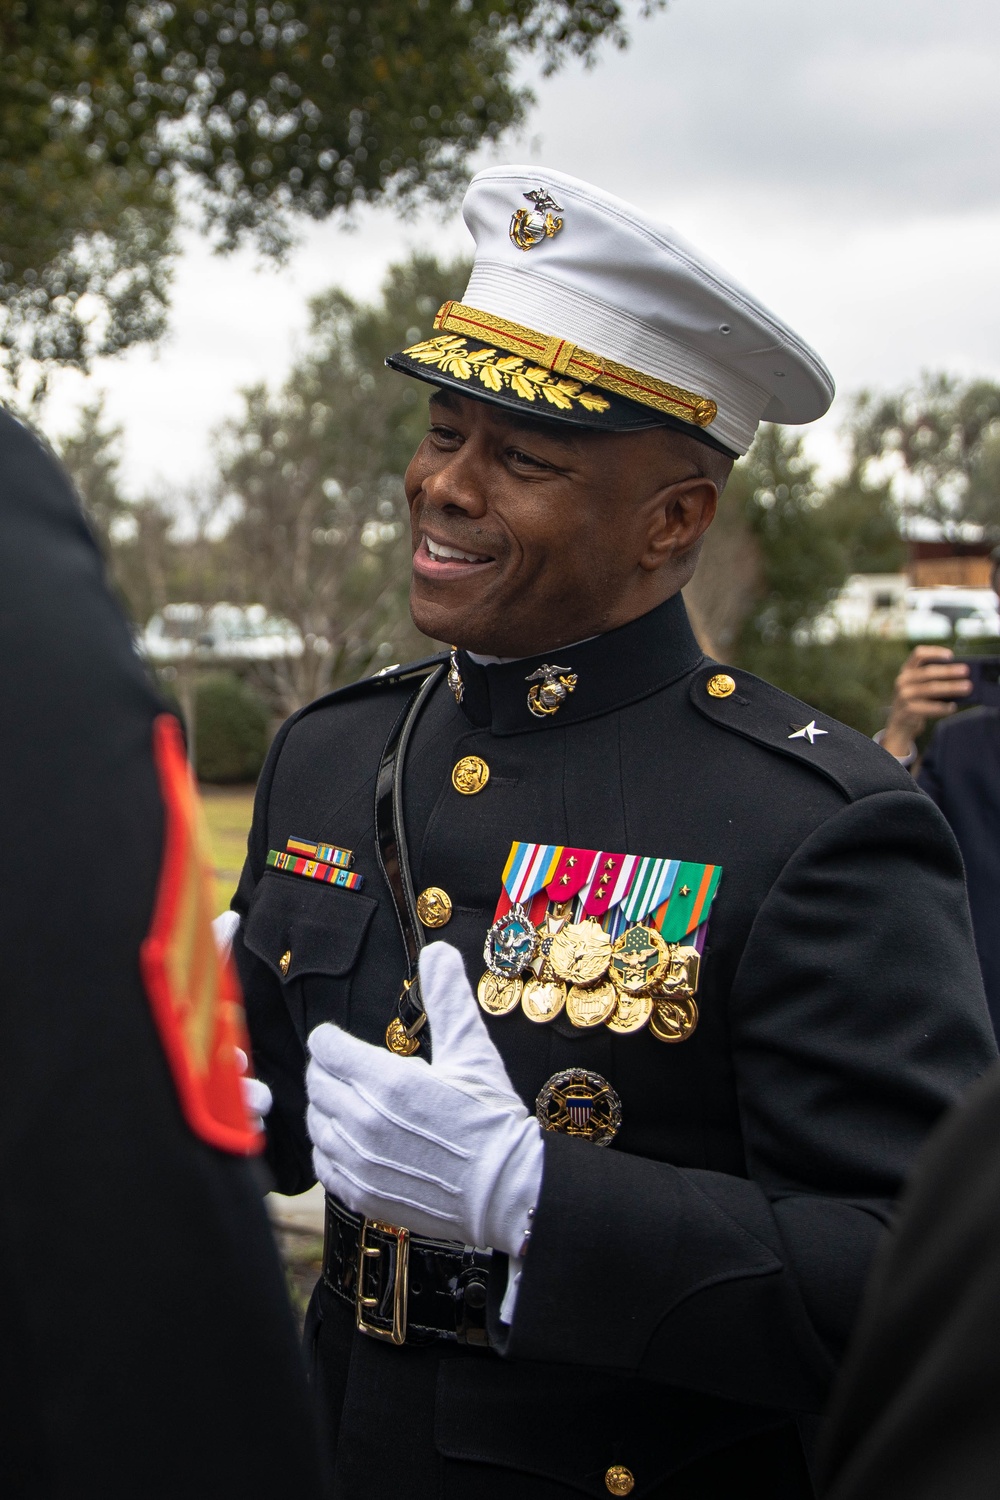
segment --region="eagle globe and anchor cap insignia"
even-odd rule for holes
[[[523,197],[533,205],[533,210],[519,208],[514,211],[509,226],[509,236],[514,245],[523,251],[529,251],[546,238],[552,238],[563,229],[564,219],[554,216],[563,212],[559,204],[542,187],[524,192]]]

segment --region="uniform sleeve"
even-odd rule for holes
[[[197,1137],[185,1117],[139,966],[163,868],[164,812],[152,754],[153,723],[162,710],[103,575],[101,562],[67,482],[54,462],[25,431],[0,411],[0,793],[6,857],[0,871],[0,1357],[0,1464],[4,1496],[132,1495],[147,1500],[211,1494],[215,1500],[267,1500],[280,1493],[310,1499],[319,1493],[318,1463],[296,1333],[253,1164]]]
[[[503,1352],[521,1358],[597,1364],[724,1398],[811,1413],[819,1412],[856,1312],[873,1251],[914,1154],[941,1112],[995,1057],[995,1048],[975,957],[957,847],[932,801],[907,790],[871,794],[833,815],[797,849],[758,912],[730,996],[729,1014],[748,1177],[684,1169],[558,1137],[548,1137],[542,1190],[514,1321]]]
[[[283,726],[273,743],[258,783],[246,860],[232,905],[242,919],[232,948],[242,987],[251,1042],[254,1074],[269,1085],[275,1102],[266,1122],[267,1137],[266,1156],[277,1190],[291,1196],[308,1190],[316,1181],[305,1123],[306,1106],[305,1075],[307,1059],[302,1042],[291,1019],[279,981],[271,969],[244,944],[245,922],[259,881],[267,864],[269,803],[274,774],[292,719]]]

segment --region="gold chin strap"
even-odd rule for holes
[[[715,401],[585,350],[570,341],[540,333],[530,328],[455,301],[448,301],[441,306],[434,320],[435,329],[484,340],[494,340],[504,348],[549,370],[578,379],[699,427],[707,427],[716,419],[718,409]]]

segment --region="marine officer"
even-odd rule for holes
[[[251,1159],[262,1143],[243,1106],[234,1046],[241,1033],[240,1006],[230,974],[215,962],[210,927],[211,885],[200,855],[196,804],[178,724],[152,689],[66,476],[40,443],[8,413],[0,411],[0,673],[4,861],[0,878],[0,1489],[5,1499],[177,1500],[178,1496],[263,1500],[286,1493],[310,1500],[321,1491],[308,1394],[285,1288]]]
[[[308,1355],[333,1457],[331,1492],[565,1500],[574,1495],[719,1496],[753,1485],[774,1500],[811,1494],[806,1448],[854,1315],[873,1248],[914,1152],[942,1110],[994,1057],[955,843],[937,809],[873,743],[746,673],[705,660],[689,628],[680,594],[734,458],[747,450],[760,419],[801,423],[825,412],[834,388],[825,367],[794,333],[679,236],[606,193],[553,171],[504,166],[476,176],[464,204],[477,255],[465,298],[441,307],[432,336],[388,359],[400,371],[430,384],[430,427],[405,476],[413,530],[412,612],[419,627],[455,650],[331,694],[297,715],[278,735],[260,782],[246,863],[234,906],[241,918],[235,945],[258,1066],[275,1099],[268,1126],[270,1160],[285,1193],[322,1180],[328,1191],[325,1266],[308,1321]]]

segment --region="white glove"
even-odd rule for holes
[[[245,1076],[249,1065],[249,1060],[245,1051],[237,1046],[235,1050],[238,1071],[243,1075],[240,1080],[244,1103],[248,1111],[262,1124],[263,1120],[269,1113],[273,1105],[273,1097],[269,1086],[261,1080]]]
[[[432,1034],[432,1063],[418,1056],[403,1058],[364,1042],[328,1022],[309,1035],[310,1061],[306,1077],[309,1106],[307,1118],[317,1176],[331,1194],[357,1213],[381,1219],[430,1237],[501,1250],[516,1258],[524,1246],[540,1188],[543,1156],[541,1129],[512,1086],[471,991],[459,952],[441,941],[424,948],[419,961],[421,990]]]
[[[240,915],[232,910],[226,910],[216,917],[211,924],[216,947],[219,956],[223,961],[229,956],[235,936],[240,924]]]
[[[273,1096],[268,1086],[260,1080],[245,1076],[249,1065],[247,1054],[240,1048],[236,1048],[237,1066],[241,1075],[241,1086],[245,1105],[248,1111],[261,1124],[273,1106]],[[240,924],[240,915],[234,911],[228,909],[212,920],[213,937],[220,959],[224,962],[229,956],[235,936]]]

